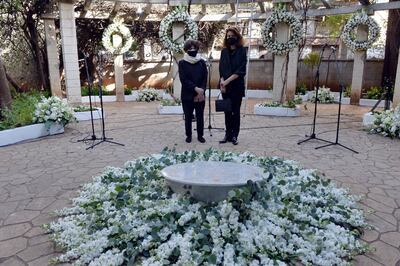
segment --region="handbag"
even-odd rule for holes
[[[217,100],[215,100],[215,106],[216,112],[231,112],[232,110],[232,104],[231,99],[227,98],[228,99],[218,99],[221,94],[221,93],[217,96]]]

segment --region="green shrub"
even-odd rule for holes
[[[303,83],[299,85],[296,88],[296,95],[304,95],[306,94],[308,90],[307,86]]]
[[[352,88],[350,84],[349,86],[346,87],[343,93],[343,96],[346,97],[350,97],[351,96],[351,92]]]
[[[81,92],[82,96],[89,96],[89,86],[82,86],[81,88]],[[109,91],[105,90],[105,88],[103,85],[102,93],[104,96],[111,95],[115,95],[115,91]],[[94,86],[91,91],[92,93],[92,95],[99,95],[99,88],[98,86]]]
[[[367,98],[368,99],[380,99],[384,91],[382,87],[374,86],[373,86],[369,88],[366,94]]]
[[[124,88],[124,95],[131,95],[133,90],[132,88]]]
[[[3,130],[17,127],[32,124],[33,122],[33,115],[37,104],[41,95],[40,93],[28,93],[23,93],[18,95],[13,99],[12,108],[11,110],[2,110],[2,118],[0,122],[0,130]]]

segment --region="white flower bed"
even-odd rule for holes
[[[370,132],[373,133],[393,138],[400,138],[400,106],[393,110],[389,110],[381,112],[377,112],[373,114],[374,119],[373,117],[372,125],[370,125]]]
[[[380,28],[378,24],[375,20],[364,13],[355,14],[348,20],[343,29],[342,38],[347,47],[348,47],[353,51],[361,51],[366,50],[372,46],[374,42],[379,38]],[[355,34],[354,32],[359,25],[364,25],[368,26],[368,39],[365,41],[360,41],[356,40]]]
[[[57,97],[53,96],[48,98],[42,98],[40,102],[37,105],[34,114],[33,118],[33,122],[38,123],[44,123],[49,126],[54,123],[58,123],[64,126],[71,122],[75,120],[74,113],[72,107],[68,105],[68,103]]]
[[[261,33],[264,45],[268,50],[275,54],[280,55],[286,54],[288,53],[298,46],[303,37],[303,31],[302,26],[300,20],[291,13],[285,10],[281,9],[274,9],[263,25],[261,31]],[[289,25],[290,31],[290,35],[289,39],[287,43],[280,43],[276,41],[273,37],[273,31],[275,27],[278,23],[285,23]]]
[[[185,24],[185,31],[186,29],[185,40],[190,39],[197,40],[198,36],[198,28],[196,23],[190,16],[184,6],[181,6],[176,8],[172,11],[162,20],[160,24],[159,37],[161,42],[166,49],[173,52],[178,53],[183,53],[183,48],[184,42],[177,42],[172,39],[172,26],[174,22],[181,22]]]
[[[334,103],[335,101],[335,96],[330,90],[330,88],[322,87],[320,87],[318,91],[318,102],[321,103]],[[315,90],[312,95],[310,100],[314,103],[316,98],[315,95],[316,95]]]
[[[147,88],[139,90],[138,95],[138,101],[145,102],[149,102],[162,100],[159,92],[158,91],[158,90],[151,88]]]
[[[53,238],[58,245],[65,248],[65,253],[57,259],[61,262],[73,262],[77,265],[157,265],[283,265],[301,263],[308,265],[340,265],[347,264],[348,260],[367,250],[367,246],[361,243],[358,239],[362,228],[367,227],[362,211],[356,208],[356,199],[349,195],[347,190],[338,187],[331,181],[321,177],[316,171],[303,169],[294,162],[275,158],[256,157],[247,153],[238,154],[210,149],[203,152],[189,151],[177,153],[173,150],[164,149],[163,153],[141,158],[126,163],[124,168],[107,168],[103,174],[94,178],[91,183],[84,185],[80,195],[73,200],[73,207],[64,209],[58,213],[63,217],[48,226]],[[168,165],[199,160],[230,161],[250,164],[265,168],[265,179],[258,183],[249,183],[247,187],[231,191],[227,200],[218,203],[206,204],[178,194],[173,194],[159,172]]]

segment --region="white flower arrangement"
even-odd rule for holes
[[[265,107],[280,107],[287,108],[296,109],[296,105],[302,104],[302,102],[303,102],[301,97],[297,95],[296,94],[293,100],[288,100],[288,101],[284,103],[276,102],[265,102],[260,104],[260,106]]]
[[[265,47],[274,54],[283,55],[288,53],[298,46],[301,40],[302,40],[303,32],[302,26],[300,20],[288,11],[281,9],[274,9],[270,16],[265,22],[262,27],[261,32],[264,47]],[[277,23],[285,23],[289,25],[290,31],[290,37],[287,43],[280,43],[273,39],[273,30]]]
[[[143,102],[148,102],[157,101],[161,100],[161,97],[157,89],[151,88],[146,88],[138,91],[138,101]]]
[[[368,250],[368,246],[358,241],[362,228],[368,228],[362,210],[357,208],[356,198],[348,194],[348,190],[337,187],[333,182],[320,176],[316,171],[303,169],[294,162],[274,157],[257,157],[248,153],[234,153],[209,149],[203,152],[189,151],[178,153],[174,150],[165,149],[162,153],[127,162],[123,168],[107,168],[103,174],[93,178],[92,182],[85,185],[77,198],[73,199],[73,207],[63,209],[57,213],[63,217],[47,226],[57,244],[65,249],[65,253],[58,258],[58,262],[73,262],[77,265],[118,265],[288,265],[344,265],[355,256]],[[222,202],[208,204],[194,200],[186,195],[174,194],[167,186],[160,172],[164,167],[175,164],[195,161],[229,161],[254,165],[265,169],[264,180],[256,183],[249,182],[247,186],[230,192],[228,198]]]
[[[375,20],[364,13],[355,14],[348,20],[343,29],[342,36],[341,36],[343,40],[347,47],[353,51],[361,51],[366,50],[371,47],[375,41],[379,38],[380,28],[378,24]],[[365,41],[358,41],[355,36],[354,32],[359,25],[364,25],[368,26],[368,39]]]
[[[185,25],[185,29],[187,32],[185,35],[186,39],[190,39],[197,40],[198,36],[198,27],[196,23],[190,16],[184,6],[179,6],[172,11],[161,21],[160,25],[159,34],[160,40],[163,45],[167,50],[177,53],[183,53],[183,48],[184,42],[177,42],[172,39],[172,24],[175,22],[183,22]]]
[[[102,43],[106,50],[115,55],[123,54],[128,51],[131,47],[133,43],[133,39],[129,29],[123,24],[123,20],[118,18],[114,18],[113,24],[109,25],[104,32],[102,38]],[[120,35],[122,39],[122,43],[120,47],[115,47],[113,44],[113,35],[115,34]]]
[[[67,102],[55,96],[49,97],[51,98],[46,98],[42,97],[41,101],[36,105],[36,109],[33,116],[33,123],[44,123],[48,125],[54,123],[58,123],[64,126],[73,121],[75,121],[75,115],[74,117],[73,107],[69,106]]]
[[[400,140],[400,107],[399,105],[396,109],[392,110],[388,110],[381,112],[377,112],[373,114],[374,119],[372,124],[370,127],[370,132],[392,138],[399,138]]]
[[[330,91],[330,88],[327,88],[323,86],[324,87],[320,87],[318,91],[318,102],[321,103],[334,103],[335,99],[335,98],[334,94]],[[314,90],[311,100],[311,102],[315,103],[316,94]]]

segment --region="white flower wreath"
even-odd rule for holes
[[[159,35],[161,42],[166,49],[174,52],[178,53],[182,52],[184,43],[179,43],[173,40],[172,39],[172,24],[175,22],[183,22],[185,25],[187,32],[188,30],[187,37],[188,39],[192,39],[196,40],[198,36],[198,27],[196,23],[190,16],[187,12],[185,7],[181,6],[182,7],[178,7],[168,14],[161,22],[160,26]]]
[[[278,55],[282,55],[287,53],[291,51],[298,46],[302,38],[303,31],[302,26],[300,20],[289,12],[282,9],[274,9],[271,15],[265,22],[262,27],[261,32],[264,47],[265,47],[273,53]],[[276,41],[272,38],[272,32],[277,23],[285,23],[289,25],[290,31],[290,37],[287,43],[280,43]]]
[[[371,47],[374,42],[379,38],[380,28],[378,24],[375,20],[364,13],[360,13],[358,14],[354,14],[348,21],[344,27],[342,35],[342,38],[347,47],[354,51],[361,51],[366,50]],[[358,41],[353,31],[360,25],[364,25],[368,26],[368,39],[365,41]]]
[[[113,20],[113,24],[109,25],[105,31],[104,31],[102,39],[102,43],[106,50],[113,54],[122,54],[128,51],[131,47],[133,43],[133,39],[129,29],[123,24],[123,20],[117,18]],[[114,33],[115,34],[119,34],[122,38],[122,45],[118,47],[114,46],[112,41]]]

